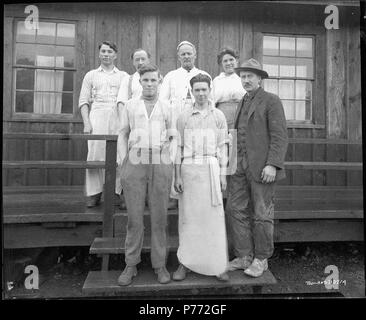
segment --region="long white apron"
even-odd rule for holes
[[[227,239],[224,212],[222,201],[217,201],[218,195],[222,197],[220,189],[217,189],[217,180],[219,184],[219,170],[215,170],[215,178],[210,167],[213,164],[204,163],[200,164],[183,161],[181,167],[181,171],[183,183],[183,193],[179,195],[178,199],[179,203],[179,246],[177,254],[180,263],[195,272],[206,275],[219,275],[227,271],[228,259]],[[218,167],[217,159],[212,163]]]
[[[92,127],[92,134],[118,134],[119,123],[117,111],[115,102],[107,103],[93,102],[89,117]],[[104,169],[86,169],[86,195],[89,196],[103,192],[104,176]],[[88,140],[88,150],[87,161],[105,161],[106,142],[102,140]],[[116,193],[121,193],[122,189],[119,172],[121,168],[117,168],[116,177]]]

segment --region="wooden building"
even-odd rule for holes
[[[325,24],[327,3],[322,1],[259,2],[203,2],[78,3],[38,4],[39,29],[26,29],[25,20],[29,15],[22,4],[6,5],[4,15],[4,60],[3,133],[51,133],[71,134],[82,133],[82,122],[77,103],[83,76],[91,69],[98,67],[98,43],[104,40],[114,41],[118,46],[117,68],[133,73],[130,55],[135,48],[141,47],[147,49],[164,74],[178,67],[176,48],[179,41],[188,40],[197,46],[196,65],[214,77],[221,72],[216,59],[221,47],[229,46],[239,50],[241,60],[253,57],[262,62],[271,77],[264,82],[265,89],[279,94],[285,107],[290,143],[286,160],[288,165],[287,178],[279,187],[276,241],[334,241],[363,240],[362,165],[361,76],[359,19],[360,13],[358,2],[344,2],[337,4],[339,19],[339,29],[326,29]],[[3,166],[5,247],[11,248],[68,245],[90,245],[100,229],[102,212],[87,211],[83,205],[84,170],[76,167],[59,168],[47,167]],[[5,134],[3,141],[3,158],[4,162],[52,160],[71,161],[86,160],[86,143],[82,140],[8,139]],[[114,220],[114,236],[123,236],[126,213],[118,212]],[[171,214],[169,230],[176,233],[176,212]],[[78,211],[65,206],[71,202],[76,205]]]

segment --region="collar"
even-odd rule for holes
[[[222,79],[234,77],[239,77],[235,72],[228,76],[224,73],[226,72],[221,72],[217,77],[217,79]]]
[[[144,104],[144,100],[142,94],[141,92],[141,94],[138,98],[138,99],[140,102],[140,103]],[[158,99],[156,101],[155,105],[159,103],[160,101],[159,96]]]
[[[210,100],[208,102],[208,108],[207,108],[203,111],[207,111],[207,115],[208,113],[209,112],[213,112],[215,108],[214,107]],[[191,113],[191,115],[198,113],[202,114],[202,110],[200,110],[194,106],[196,105],[194,103]]]
[[[97,69],[97,71],[102,72],[107,72],[102,68],[101,64]],[[114,68],[112,70],[113,73],[119,72],[119,70],[115,65]]]
[[[260,87],[253,92],[249,93],[248,91],[245,96],[247,96],[247,99],[252,100],[256,95],[256,94],[262,90],[263,90],[262,87]]]
[[[181,66],[178,70],[182,71],[186,73],[190,73],[194,71],[198,70],[195,66],[189,71],[188,71],[182,67]]]

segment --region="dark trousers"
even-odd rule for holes
[[[230,177],[228,191],[227,207],[228,219],[228,229],[232,243],[235,256],[240,257],[249,256],[253,258],[263,259],[268,258],[273,254],[274,247],[273,243],[274,215],[274,197],[275,183],[266,184],[255,181],[248,170],[245,166],[246,162],[239,158],[236,173]]]
[[[127,234],[125,242],[125,261],[127,266],[133,266],[141,262],[141,252],[143,244],[144,234],[144,220],[143,222],[146,196],[148,200],[151,218],[151,260],[153,268],[159,268],[165,266],[167,255],[167,241],[166,236],[167,218],[167,214],[173,169],[173,165],[162,163],[158,164],[148,163],[133,163],[129,159],[125,159],[122,169],[122,184],[128,213]]]

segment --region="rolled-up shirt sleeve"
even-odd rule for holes
[[[212,100],[214,104],[217,102],[217,79],[215,78],[212,82],[212,89],[211,94]]]
[[[89,106],[90,106],[92,99],[92,73],[90,72],[88,72],[85,76],[83,80],[79,98],[79,108],[86,104]]]
[[[162,83],[160,88],[159,97],[161,100],[165,100],[170,102],[170,80],[171,76],[169,72],[163,79]]]
[[[121,103],[125,104],[127,102],[128,98],[128,86],[130,77],[131,76],[127,75],[122,79],[121,84],[118,92],[117,99],[117,103],[121,102]]]
[[[176,122],[176,129],[177,135],[176,139],[177,149],[175,161],[176,164],[180,164],[181,163],[183,158],[184,142],[184,128],[186,121],[186,117],[184,113],[181,113],[178,118]]]
[[[119,158],[120,156],[120,162],[122,162],[126,156],[128,151],[128,144],[129,134],[131,130],[130,127],[128,111],[127,106],[124,106],[121,111],[120,119],[120,123],[118,135],[117,150],[117,154]]]
[[[227,146],[229,142],[228,130],[226,118],[222,112],[216,109],[215,112],[216,112],[217,120],[217,140],[218,158],[220,166],[220,174],[225,175],[227,170],[228,156],[228,151]]]
[[[225,144],[228,143],[229,143],[228,128],[226,119],[223,113],[220,111],[216,109],[215,111],[217,115],[217,129],[218,127],[217,143],[218,147],[220,147]]]
[[[166,103],[167,117],[167,134],[168,138],[175,138],[177,137],[177,133],[176,124],[177,124],[176,113],[174,109],[171,105],[167,104]]]

